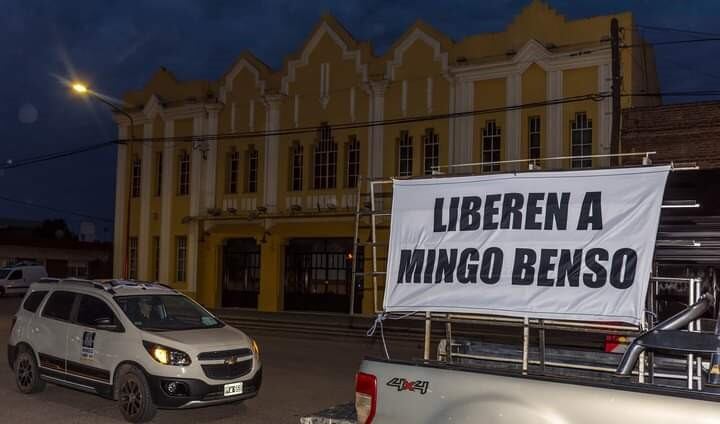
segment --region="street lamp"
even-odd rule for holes
[[[102,96],[92,91],[84,84],[80,82],[75,82],[70,85],[74,92],[80,95],[88,96],[101,102],[108,106],[114,111],[126,116],[130,122],[130,141],[134,140],[134,121],[130,113],[129,113],[121,107],[107,100]],[[126,244],[123,273],[124,278],[129,278],[130,232],[131,205],[132,195],[132,160],[129,160],[127,203],[127,209],[125,239]],[[128,159],[130,159],[130,150],[128,147]]]

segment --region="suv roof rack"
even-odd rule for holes
[[[89,285],[97,289],[108,291],[108,287],[104,286],[101,282],[90,280],[71,277],[69,278],[59,279],[58,284],[80,284]]]
[[[62,284],[86,284],[98,289],[103,290],[111,294],[116,294],[115,289],[122,287],[136,287],[144,290],[152,288],[162,288],[176,292],[175,289],[165,284],[160,283],[134,280],[114,279],[110,279],[92,280],[76,278],[66,278],[59,281]]]

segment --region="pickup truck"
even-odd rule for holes
[[[549,366],[538,366],[537,351],[529,350],[525,368],[509,359],[512,353],[493,346],[500,361],[462,361],[462,356],[487,357],[480,355],[457,355],[457,361],[408,361],[365,358],[356,377],[356,410],[359,424],[408,423],[466,423],[503,424],[517,423],[568,424],[605,424],[609,422],[625,422],[663,424],[692,423],[720,423],[720,389],[716,387],[720,373],[718,357],[714,355],[720,346],[718,332],[698,332],[680,331],[713,307],[714,299],[707,293],[696,303],[637,337],[620,360],[614,354],[544,350],[543,359]],[[644,351],[673,353],[662,362],[660,356],[652,368],[657,377],[651,382],[640,382],[634,367]],[[683,380],[683,360],[691,354],[712,358],[708,363],[699,360],[687,367],[689,379]],[[570,368],[563,368],[558,365],[564,358]]]

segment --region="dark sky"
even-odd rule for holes
[[[128,89],[141,87],[159,66],[167,67],[180,79],[218,79],[244,49],[249,49],[272,67],[279,67],[284,56],[297,50],[324,11],[333,13],[358,40],[371,40],[376,54],[384,52],[416,19],[422,19],[455,39],[478,32],[501,31],[529,0],[415,1],[314,1],[280,0],[251,1],[157,0],[152,1],[108,0],[99,1],[3,0],[0,16],[0,70],[2,77],[0,163],[112,139],[117,135],[105,106],[76,99],[58,81],[57,76],[69,78],[76,76],[90,82],[96,90],[119,98]],[[115,153],[112,148],[16,169],[0,170],[0,196],[109,218],[113,218]],[[571,19],[631,10],[638,24],[706,32],[719,32],[720,1],[639,0],[635,1],[603,0],[599,1],[551,0],[550,5]],[[662,91],[720,89],[720,41],[656,48]],[[65,217],[75,229],[82,219],[50,211],[16,205],[0,199],[0,216],[30,219]],[[646,30],[643,35],[650,41],[689,39],[699,36],[680,32]],[[111,237],[112,225],[97,221],[99,236]],[[665,102],[690,100],[686,98],[665,98]]]

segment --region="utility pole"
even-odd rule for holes
[[[620,51],[619,28],[617,18],[611,20],[610,36],[611,40],[611,62],[612,84],[611,88],[612,100],[612,115],[611,138],[611,154],[616,154],[620,153],[620,131],[621,113],[620,88],[621,90],[622,77],[620,73]],[[618,156],[611,156],[611,166],[618,166]]]

